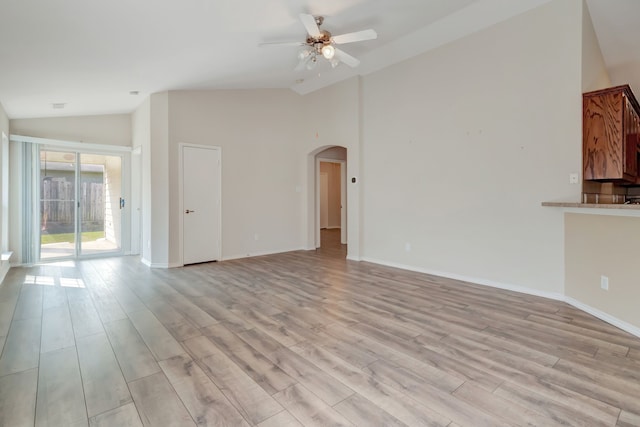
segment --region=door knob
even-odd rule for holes
[[[186,215],[187,214],[195,212],[195,210],[191,210],[187,209],[188,210],[185,210]]]

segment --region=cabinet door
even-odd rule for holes
[[[640,113],[636,110],[632,110],[634,111],[633,118],[633,128],[632,133],[629,137],[630,141],[628,149],[629,155],[634,157],[636,160],[636,183],[640,183]]]
[[[625,147],[623,123],[625,119],[624,115],[625,105],[622,92],[605,93],[585,96],[583,102],[583,172],[585,180],[619,180],[624,179],[623,171],[625,167],[624,156]]]
[[[637,164],[638,128],[638,116],[633,106],[625,95],[624,132],[625,141],[624,158],[624,169],[623,173],[626,175],[631,175],[630,180],[635,182],[638,172]]]

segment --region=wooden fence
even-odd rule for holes
[[[74,205],[75,201],[74,186],[72,182],[68,182],[65,178],[52,178],[42,180],[41,195],[41,210],[43,225],[44,228],[48,222],[53,222],[63,224],[73,224],[74,218]],[[79,212],[82,222],[100,222],[104,221],[105,202],[104,191],[104,187],[102,183],[82,182],[80,190],[80,207]]]

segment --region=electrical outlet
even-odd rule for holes
[[[578,184],[579,182],[579,177],[578,173],[571,173],[569,176],[569,183],[572,184]]]
[[[406,244],[405,242],[405,250],[406,252],[410,252],[411,250],[411,243],[407,242]]]
[[[259,240],[259,234],[255,233],[254,236],[254,240],[257,241]]]
[[[601,276],[601,289],[605,290],[609,290],[609,278],[606,276]]]

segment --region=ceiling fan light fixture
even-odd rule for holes
[[[317,64],[317,58],[314,54],[314,56],[312,56],[308,62],[307,61],[306,68],[309,70],[311,70],[315,68]]]
[[[335,48],[331,45],[329,44],[322,47],[322,54],[326,59],[330,60],[334,57],[335,53]]]
[[[335,36],[328,31],[320,28],[324,21],[323,17],[302,13],[299,18],[306,30],[307,35],[303,42],[289,42],[261,43],[264,45],[299,46],[303,49],[297,53],[298,60],[298,64],[293,70],[297,72],[305,70],[303,69],[312,70],[316,66],[318,61],[327,60],[333,68],[343,63],[352,68],[356,67],[360,64],[359,60],[340,49],[336,47],[351,43],[377,39],[377,32],[371,29],[342,34]]]
[[[298,55],[298,59],[302,61],[303,60],[307,59],[310,55],[311,53],[309,49],[303,49],[305,50],[301,50]]]

